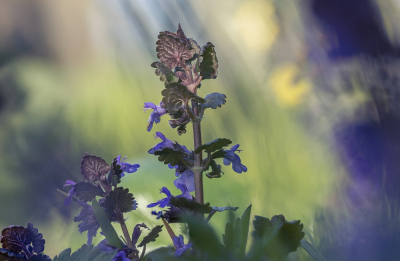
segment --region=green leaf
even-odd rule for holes
[[[210,203],[202,204],[199,203],[193,200],[189,200],[185,198],[181,197],[180,198],[176,197],[171,197],[169,203],[174,206],[180,209],[192,212],[201,213],[208,213],[213,209],[210,207]]]
[[[327,261],[322,254],[313,247],[312,244],[307,241],[303,239],[303,240],[300,241],[300,246],[316,261]]]
[[[269,238],[269,242],[264,242],[262,246],[256,246],[264,249],[260,252],[265,256],[269,256],[267,257],[272,260],[282,261],[286,259],[287,255],[291,252],[295,252],[300,245],[300,241],[304,236],[304,232],[302,232],[303,226],[299,220],[290,222],[286,221],[283,215],[276,215],[270,220],[264,217],[256,216],[253,222],[254,228],[255,230],[252,234],[254,238],[253,242],[258,242],[262,240],[264,241],[266,237]]]
[[[221,170],[221,165],[217,164],[213,159],[212,161],[211,159],[210,164],[207,168],[206,171],[211,167],[212,171],[205,174],[208,178],[212,179],[213,178],[220,178],[221,176],[221,172],[223,175],[223,172]]]
[[[92,260],[95,261],[109,261],[113,260],[116,255],[118,252],[117,248],[116,250],[113,251],[109,253],[102,253]]]
[[[171,83],[165,86],[167,88],[162,91],[163,98],[162,101],[165,105],[165,107],[169,113],[173,113],[179,111],[180,108],[191,100],[193,100],[199,103],[205,103],[204,99],[196,95],[190,91],[188,89],[186,86],[179,83]]]
[[[212,159],[220,158],[224,158],[226,153],[222,148],[221,150],[219,150],[213,153],[211,156]]]
[[[155,73],[158,76],[160,76],[160,81],[164,82],[166,86],[166,84],[179,81],[179,77],[169,68],[167,66],[160,62],[154,62],[150,65],[154,68],[156,68]]]
[[[125,213],[133,210],[134,198],[132,193],[129,193],[129,189],[127,188],[117,187],[116,189],[112,191],[106,196],[105,201],[105,207],[108,218],[111,218],[114,211],[118,208],[123,213]]]
[[[202,150],[204,150],[209,153],[211,153],[215,151],[220,150],[224,147],[225,147],[232,143],[232,141],[228,139],[224,138],[219,138],[207,143],[200,146],[195,150],[195,154],[199,154]]]
[[[211,258],[207,260],[217,260],[221,259],[226,255],[224,249],[218,239],[214,230],[203,218],[199,218],[194,216],[184,216],[183,219],[188,225],[190,238],[194,245],[196,249],[201,251],[205,254]]]
[[[74,185],[74,189],[76,193],[76,196],[81,200],[87,202],[91,201],[97,196],[103,196],[105,195],[102,189],[90,183],[86,182],[79,182]]]
[[[54,257],[53,260],[54,261],[69,261],[71,253],[71,248],[69,248],[64,250],[59,254],[60,255]]]
[[[162,230],[163,225],[159,225],[155,227],[154,227],[148,235],[144,237],[140,244],[139,243],[138,247],[141,247],[151,242],[153,242],[157,240],[155,239],[159,237],[159,234]]]
[[[173,166],[175,166],[181,163],[183,158],[185,155],[186,154],[182,151],[177,149],[167,148],[162,149],[164,150],[154,152],[154,155],[160,156],[158,158],[158,160],[164,162],[164,164],[170,164]]]
[[[99,224],[101,229],[109,244],[119,249],[120,249],[124,248],[116,232],[106,214],[103,209],[98,203],[96,199],[92,199],[92,205],[95,216]]]
[[[221,107],[222,105],[226,103],[226,95],[219,93],[212,93],[205,96],[206,103],[200,105],[204,108],[202,109],[209,108],[216,109],[217,107]]]
[[[249,230],[250,220],[251,209],[251,205],[249,205],[243,214],[241,218],[236,220],[235,231],[238,241],[237,240],[238,245],[237,252],[236,250],[236,255],[239,259],[243,259],[245,255],[245,253],[247,242]]]
[[[202,79],[214,79],[217,77],[218,71],[218,61],[214,47],[214,45],[210,42],[207,43],[207,44],[202,47],[202,52],[201,57],[202,55],[203,59],[201,62],[200,67]]]
[[[237,247],[236,240],[235,231],[232,224],[228,222],[227,224],[226,222],[225,233],[223,236],[223,239],[225,247],[231,252],[233,252],[235,251]]]
[[[88,247],[85,243],[82,247],[73,253],[72,253],[70,257],[70,261],[88,261],[90,260],[89,255],[90,257],[91,253],[92,250],[96,251],[92,253],[92,255],[95,254],[100,254],[101,252],[96,249],[93,249],[93,245],[89,246]]]

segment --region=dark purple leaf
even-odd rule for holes
[[[34,228],[32,223],[29,221],[27,225],[27,229],[29,230],[30,236],[32,241],[33,251],[38,254],[44,251],[45,239],[44,241],[42,233],[39,233],[37,228]]]
[[[30,234],[28,229],[21,226],[8,226],[10,227],[5,227],[2,231],[1,235],[1,239],[2,247],[10,251],[16,253],[20,253],[24,248],[25,250],[25,246],[30,244],[31,243],[31,239]]]
[[[106,211],[107,216],[110,218],[116,209],[117,207],[121,212],[125,213],[133,210],[134,198],[132,193],[129,193],[129,189],[125,189],[121,187],[119,187],[115,189],[116,190],[110,192],[107,196],[104,203]]]
[[[196,50],[191,49],[184,40],[180,39],[179,36],[174,33],[169,32],[160,32],[158,38],[156,52],[157,50],[157,56],[163,64],[165,64],[168,68],[172,70],[176,67],[183,67],[186,61],[192,58]]]
[[[74,190],[76,194],[77,197],[81,200],[87,202],[91,201],[97,196],[101,196],[101,197],[105,196],[105,194],[101,188],[94,185],[90,183],[86,182],[79,182],[74,185]]]
[[[148,235],[144,237],[142,241],[138,246],[139,247],[141,247],[151,242],[153,242],[157,240],[155,239],[159,237],[159,234],[162,230],[163,225],[159,225],[155,227],[154,227]]]
[[[155,68],[156,68],[155,73],[158,76],[160,76],[160,81],[164,82],[166,84],[173,82],[177,82],[179,81],[179,77],[170,69],[167,66],[160,62],[154,62],[150,65]]]
[[[84,177],[87,182],[91,183],[97,180],[101,180],[101,181],[105,180],[106,176],[109,172],[110,171],[110,167],[102,158],[86,154],[82,157],[81,168],[81,173]]]
[[[189,41],[189,40],[185,35],[182,29],[180,24],[178,25],[178,29],[176,33],[176,34],[180,40],[184,42],[191,50],[192,48],[192,46],[190,42]]]
[[[172,83],[167,85],[165,89],[162,92],[163,97],[162,101],[165,105],[165,107],[169,113],[175,113],[179,111],[184,104],[190,102],[188,101],[193,100],[199,103],[205,103],[205,100],[188,90],[186,86],[179,83]]]

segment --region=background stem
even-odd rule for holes
[[[204,204],[203,185],[203,178],[201,169],[202,161],[202,152],[198,154],[195,154],[194,159],[194,168],[199,170],[194,170],[195,194],[195,201],[201,204]],[[202,145],[201,132],[201,128],[200,121],[194,121],[193,124],[194,146],[194,150],[195,150],[200,146]],[[192,102],[192,107],[193,113],[197,118],[199,115],[199,110],[197,102],[193,101]]]

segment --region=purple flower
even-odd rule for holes
[[[65,200],[64,203],[64,204],[68,206],[70,204],[72,199],[76,193],[75,189],[76,188],[72,187],[68,194],[68,195]],[[65,185],[64,183],[64,189],[67,186],[74,186],[76,183],[70,180],[67,180]]]
[[[155,105],[155,104],[150,102],[146,102],[144,105],[144,109],[143,110],[145,111],[149,109],[153,109],[153,111],[150,116],[148,122],[147,131],[150,132],[153,126],[154,121],[156,124],[160,122],[160,118],[165,114],[166,114],[166,110],[163,108],[163,104],[161,100],[160,105]]]
[[[163,217],[163,212],[161,211],[155,212],[157,211],[153,211],[152,210],[151,215],[157,216],[156,217],[157,220]]]
[[[191,192],[195,190],[194,179],[194,174],[190,169],[186,168],[181,174],[177,168],[176,175],[180,177],[174,181],[174,185],[178,188],[179,188],[183,185],[186,187],[189,192]]]
[[[229,150],[224,150],[225,152],[225,156],[223,160],[224,165],[230,165],[232,162],[232,167],[234,171],[240,174],[240,173],[245,172],[247,171],[247,167],[242,164],[241,161],[240,157],[235,153],[236,151],[240,152],[241,151],[236,149],[240,146],[239,145],[238,143],[237,145],[235,145]]]
[[[163,208],[169,205],[169,201],[172,195],[169,190],[165,187],[163,187],[160,189],[160,193],[164,193],[167,197],[157,201],[158,202],[150,204],[146,207],[150,208],[154,207],[158,205],[161,208]]]
[[[160,189],[160,193],[164,193],[167,197],[160,200],[155,203],[150,204],[146,207],[150,208],[154,207],[158,205],[161,208],[163,208],[167,206],[171,206],[169,203],[170,198],[173,196],[169,190],[165,187],[163,187]],[[182,197],[192,200],[193,198],[193,196],[189,193],[187,188],[185,184],[179,184],[178,188],[182,191],[182,194],[177,196],[175,196],[179,198]],[[157,215],[159,214],[154,214]]]
[[[78,216],[74,217],[74,222],[81,222],[78,226],[80,234],[81,233],[85,231],[88,231],[87,238],[88,236],[87,245],[91,245],[92,243],[92,238],[97,235],[97,231],[100,227],[98,222],[94,214],[94,212],[92,206],[82,201],[78,200],[76,201],[82,208]]]
[[[137,171],[137,169],[141,166],[138,164],[130,164],[126,162],[122,162],[126,159],[126,155],[122,160],[122,161],[120,160],[121,156],[119,155],[117,158],[117,165],[118,163],[121,167],[121,170],[124,172],[129,173],[133,173]],[[121,177],[123,177],[126,175],[123,173],[122,172]]]
[[[143,223],[141,224],[137,224],[134,229],[132,235],[132,242],[136,250],[136,244],[142,232],[141,227],[143,228],[150,229]]]
[[[168,139],[160,132],[156,132],[155,136],[155,139],[159,138],[163,141],[159,143],[147,152],[150,154],[154,154],[154,152],[161,150],[165,148],[174,148],[174,145],[175,143]]]
[[[175,257],[179,257],[180,256],[187,250],[191,248],[193,244],[192,243],[184,244],[184,239],[182,235],[179,235],[179,237],[175,236],[173,239],[174,246],[176,247]]]

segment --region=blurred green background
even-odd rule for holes
[[[301,219],[307,232],[312,233],[316,215],[335,208],[346,202],[344,189],[351,180],[335,145],[333,133],[337,124],[344,121],[351,122],[361,117],[358,109],[371,101],[370,93],[353,81],[351,91],[342,91],[342,85],[329,92],[320,91],[318,83],[324,68],[330,68],[328,60],[319,68],[311,56],[324,57],[324,49],[313,45],[321,39],[308,6],[291,1],[253,0],[184,1],[180,0],[94,1],[84,0],[56,1],[38,1],[1,1],[0,13],[0,226],[25,225],[30,219],[46,239],[45,253],[52,257],[69,246],[76,249],[86,242],[86,232],[81,235],[72,219],[80,211],[77,206],[63,206],[63,196],[55,190],[61,189],[65,180],[81,181],[80,158],[86,152],[103,158],[108,162],[118,155],[127,156],[128,162],[141,164],[139,171],[124,178],[122,185],[129,188],[139,202],[139,209],[128,214],[127,226],[132,230],[136,223],[145,222],[149,227],[162,223],[150,216],[146,205],[161,198],[158,190],[163,186],[169,187],[174,195],[179,192],[173,188],[174,172],[146,152],[157,143],[153,136],[157,130],[189,148],[193,147],[191,126],[185,135],[179,136],[168,124],[165,115],[149,134],[146,130],[148,115],[142,111],[144,102],[159,103],[163,86],[150,64],[157,59],[155,50],[158,33],[162,31],[176,31],[179,22],[188,37],[193,38],[200,44],[214,43],[219,62],[218,79],[204,81],[198,94],[203,97],[210,92],[226,93],[227,103],[221,108],[207,112],[202,123],[203,143],[219,137],[229,138],[240,145],[242,162],[249,168],[247,173],[237,174],[229,167],[224,167],[225,175],[221,179],[205,180],[205,201],[217,206],[240,206],[236,214],[240,215],[249,204],[253,204],[253,214],[270,217],[282,213],[288,220]],[[211,223],[222,235],[226,214],[216,214]],[[167,233],[163,233],[154,247],[170,244]],[[290,256],[291,260],[307,260],[302,249]],[[93,239],[95,244],[102,239],[99,234]],[[387,15],[387,25],[392,16]]]

